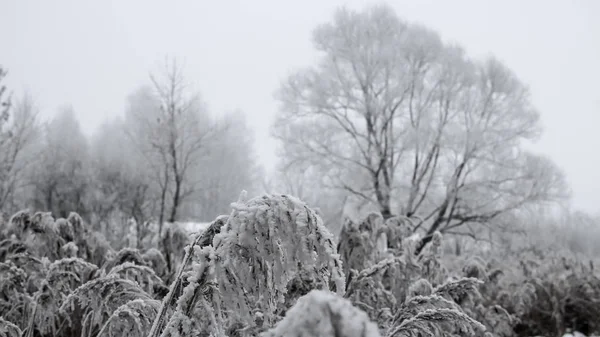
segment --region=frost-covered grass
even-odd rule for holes
[[[541,256],[524,254],[485,259],[474,256],[462,257],[443,256],[441,246],[445,238],[438,233],[420,254],[414,254],[420,240],[404,228],[411,221],[400,218],[384,219],[373,214],[361,222],[347,221],[337,243],[314,211],[300,200],[287,195],[265,195],[247,200],[244,194],[232,207],[232,213],[219,217],[187,238],[186,242],[175,241],[165,246],[115,250],[74,213],[66,219],[53,219],[49,214],[22,212],[15,214],[0,235],[0,336],[389,336],[560,336],[569,331],[580,331],[589,335],[600,331],[600,279],[593,262],[585,262],[551,252]]]

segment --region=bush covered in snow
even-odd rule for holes
[[[417,255],[418,241],[406,227],[407,219],[395,218],[385,220],[373,213],[360,222],[346,221],[337,243],[314,210],[295,197],[284,195],[265,195],[247,200],[243,193],[229,215],[220,216],[202,230],[190,235],[170,233],[170,244],[115,250],[73,212],[67,219],[54,219],[47,213],[18,212],[2,229],[0,236],[0,336],[262,336],[266,337],[287,336],[559,336],[574,330],[588,335],[600,332],[600,278],[593,262],[584,262],[550,252],[538,256],[532,253],[492,258],[443,256],[444,237],[436,232],[429,245]]]

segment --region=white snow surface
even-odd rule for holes
[[[183,228],[187,231],[191,233],[197,233],[205,231],[210,225],[212,223],[208,222],[178,222],[177,224]]]

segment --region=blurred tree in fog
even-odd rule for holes
[[[199,186],[192,194],[185,206],[188,214],[194,218],[209,221],[222,214],[228,214],[230,210],[230,203],[238,199],[241,190],[245,190],[252,195],[259,193],[260,185],[264,174],[258,162],[254,146],[254,132],[247,123],[246,115],[241,111],[235,111],[226,114],[217,120],[221,126],[220,132],[212,139],[208,153],[199,163],[198,167],[190,173],[193,181],[197,181]]]
[[[8,72],[0,66],[0,210],[7,212],[13,212],[18,208],[24,192],[28,185],[26,179],[26,173],[29,165],[32,161],[32,145],[38,135],[38,111],[32,97],[27,93],[15,99],[12,95],[7,92],[7,87],[2,83]]]
[[[385,219],[395,215],[420,216],[424,221],[425,238],[422,243],[426,244],[437,229],[443,232],[454,230],[466,224],[487,223],[503,213],[510,212],[528,204],[560,200],[569,193],[562,174],[550,159],[524,151],[521,144],[525,140],[534,140],[540,134],[539,113],[532,106],[527,87],[504,65],[495,59],[478,61],[468,58],[461,47],[443,43],[437,33],[419,25],[402,22],[388,6],[372,6],[361,12],[342,9],[336,13],[332,22],[320,25],[313,31],[313,42],[320,55],[319,64],[297,71],[282,83],[277,95],[281,105],[272,132],[281,142],[284,166],[289,167],[301,163],[319,167],[329,176],[330,185],[377,206]]]
[[[44,125],[41,140],[37,143],[38,149],[37,160],[31,172],[30,180],[33,185],[32,201],[35,209],[49,211],[55,216],[66,218],[70,212],[76,211],[83,216],[88,217],[91,211],[88,202],[91,181],[90,170],[90,162],[88,140],[82,132],[72,107],[64,107],[59,112],[48,124]]]
[[[158,192],[160,196],[158,221],[161,233],[163,221],[173,222],[178,219],[178,211],[183,201],[198,189],[198,182],[190,179],[190,172],[197,168],[201,160],[208,154],[211,143],[223,128],[213,122],[198,94],[192,90],[186,82],[180,67],[174,61],[170,64],[167,63],[162,78],[151,74],[152,88],[145,87],[136,92],[130,99],[126,115],[129,139],[134,143],[145,159],[157,184]]]
[[[115,221],[115,216],[122,215],[119,220],[121,224],[127,223],[127,219],[134,219],[136,224],[137,244],[139,245],[146,236],[149,230],[146,225],[152,215],[153,197],[151,193],[152,182],[145,168],[148,165],[135,156],[136,150],[125,134],[126,130],[123,119],[117,119],[102,125],[92,140],[91,152],[94,186],[90,191],[91,195],[90,207],[93,207],[94,221],[106,226]]]

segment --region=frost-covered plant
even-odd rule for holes
[[[79,258],[73,257],[75,258],[66,258],[54,261],[48,266],[48,270],[46,276],[46,280],[53,289],[66,295],[75,289],[93,278],[94,273],[98,270],[98,267]]]
[[[96,337],[119,337],[123,336],[134,337],[141,337],[146,336],[158,311],[160,306],[160,302],[155,300],[151,300],[135,299],[121,306],[115,310],[105,323]]]
[[[282,317],[287,310],[293,306],[297,299],[307,294],[314,289],[328,289],[328,285],[324,280],[313,273],[302,269],[287,285],[287,292],[285,295],[285,300],[283,304],[281,302],[277,315]]]
[[[379,337],[380,335],[377,325],[370,321],[366,313],[352,306],[351,302],[329,291],[313,290],[306,295],[300,298],[295,305],[287,313],[284,319],[277,324],[274,328],[262,334],[261,337],[283,337],[287,336],[306,337],[320,336],[325,337]]]
[[[341,258],[345,275],[348,276],[352,269],[359,271],[365,269],[376,261],[376,242],[374,241],[370,226],[367,218],[361,223],[356,223],[350,219],[346,219],[341,231],[337,247],[337,250]]]
[[[167,268],[167,264],[165,259],[162,253],[158,249],[154,248],[150,248],[141,255],[146,265],[150,266],[155,272],[158,276],[162,278],[166,276]]]
[[[28,295],[26,287],[27,285],[28,276],[26,272],[12,261],[5,262],[0,262],[0,314],[6,319],[14,323],[21,322],[26,316],[27,309],[31,301],[31,297]]]
[[[191,263],[196,253],[203,248],[211,245],[215,235],[220,232],[228,217],[222,216],[213,221],[207,230],[197,236],[191,244],[185,248],[185,254],[179,268],[174,280],[171,284],[168,292],[162,302],[158,314],[153,323],[148,336],[154,337],[159,335],[162,328],[168,312],[172,303],[176,298],[176,294],[180,292],[183,286],[185,270]],[[178,312],[170,318],[179,321],[183,319],[189,319],[184,313]],[[194,268],[197,272],[198,268],[203,268],[203,264]],[[198,284],[200,280],[193,282]],[[196,287],[193,283],[191,287]],[[190,286],[189,283],[186,287]]]
[[[147,266],[137,264],[130,262],[126,262],[116,266],[109,271],[108,276],[115,275],[123,279],[131,280],[136,283],[148,294],[153,294],[161,289],[164,285],[162,279],[156,275],[153,269]]]
[[[404,301],[407,295],[410,285],[415,281],[422,278],[422,267],[415,257],[414,253],[418,240],[405,240],[402,246],[403,254],[394,260],[391,260],[395,262],[389,265],[383,274],[382,278],[382,282],[386,288],[393,294],[399,304]]]
[[[142,266],[146,266],[146,262],[144,258],[138,249],[134,248],[124,248],[119,251],[108,261],[104,264],[103,268],[106,272],[110,272],[113,268],[117,266],[128,262],[129,263],[138,265]]]
[[[7,321],[2,317],[0,315],[0,337],[20,337],[22,336],[22,332],[20,328],[14,324],[9,321]]]
[[[517,323],[515,317],[502,307],[498,305],[493,305],[489,307],[486,307],[480,304],[474,310],[473,314],[476,314],[478,321],[485,325],[490,336],[512,336],[514,332],[513,331],[514,325]]]
[[[0,262],[7,260],[11,256],[17,254],[23,253],[28,251],[28,247],[20,240],[13,236],[12,237],[4,239],[0,242]]]
[[[40,212],[33,214],[28,210],[22,210],[11,217],[8,228],[6,230],[6,235],[14,238],[21,242],[27,251],[38,256],[43,256],[52,259],[60,258],[60,248],[67,242],[59,236],[54,224],[54,220],[49,213],[42,213]]]
[[[432,241],[428,246],[426,250],[424,250],[418,258],[418,262],[421,264],[421,275],[434,285],[438,285],[442,283],[445,275],[445,271],[441,263],[442,251],[442,234],[437,230],[433,235]]]
[[[477,292],[476,284],[479,282],[475,279],[463,279],[456,281],[450,281],[434,289],[430,295],[418,295],[408,298],[397,310],[393,324],[388,333],[390,337],[427,335],[432,336],[449,336],[453,334],[473,336],[486,330],[485,326],[468,316],[462,309],[458,303],[466,296],[474,296]],[[422,292],[426,293],[430,291],[427,280],[419,280],[415,286],[411,287],[413,293]]]
[[[483,282],[475,278],[461,278],[461,279],[449,281],[441,285],[434,289],[433,293],[454,301],[459,304],[461,304],[467,299],[477,298],[481,296],[478,289],[478,285],[483,284]]]
[[[214,277],[214,261],[216,257],[212,246],[208,246],[201,248],[195,245],[194,250],[194,254],[198,263],[193,264],[192,270],[187,279],[187,286],[184,287],[182,294],[178,299],[176,305],[176,310],[171,318],[162,334],[163,337],[172,336],[181,336],[196,335],[200,333],[199,329],[205,331],[213,331],[215,335],[219,336],[224,334],[223,327],[223,319],[220,309],[220,303],[219,299],[216,295]],[[195,308],[200,303],[200,313],[199,317],[195,315]]]
[[[390,330],[387,337],[398,337],[405,336],[409,337],[430,336],[435,337],[440,336],[475,336],[485,331],[485,326],[460,311],[451,309],[436,309],[428,309],[417,314],[413,317],[404,321]]]
[[[403,246],[405,239],[409,237],[414,231],[416,227],[415,221],[419,221],[422,222],[422,220],[416,217],[397,216],[389,218],[385,221],[382,229],[386,234],[388,248],[397,254],[394,255],[401,254],[405,250]]]
[[[218,258],[215,262],[215,272],[219,290],[226,308],[251,318],[255,308],[261,310],[265,316],[265,321],[269,324],[274,321],[272,316],[279,304],[284,301],[287,285],[301,270],[310,271],[327,282],[331,281],[333,286],[339,294],[343,294],[345,289],[344,279],[341,262],[333,244],[331,233],[325,228],[319,216],[302,202],[294,197],[283,195],[268,195],[252,199],[247,202],[234,204],[234,209],[221,233],[215,236],[213,243]]]
[[[117,308],[124,304],[134,299],[152,300],[152,297],[148,294],[136,283],[132,281],[120,278],[113,275],[92,280],[75,289],[64,301],[60,308],[60,312],[64,314],[70,327],[76,331],[80,331],[84,336],[93,331],[98,331]]]
[[[381,280],[381,276],[390,266],[403,263],[402,258],[397,257],[393,257],[382,261],[360,272],[356,272],[355,270],[351,270],[351,275],[347,279],[349,280],[346,289],[345,297],[351,300],[354,305],[365,311],[372,320],[376,321],[381,329],[387,328],[393,318],[392,313],[395,309],[397,300],[390,291],[386,290]]]
[[[419,279],[410,285],[408,291],[407,298],[411,298],[417,296],[428,296],[432,294],[433,292],[433,288],[431,284],[425,279]]]
[[[464,276],[469,278],[473,277],[483,281],[488,281],[487,269],[484,261],[476,256],[469,259],[463,266],[462,271]]]
[[[211,296],[212,306],[229,322],[243,322],[248,329],[256,324],[256,313],[260,314],[262,323],[269,325],[278,320],[276,313],[281,304],[285,303],[288,284],[300,273],[308,271],[342,295],[345,289],[344,278],[341,262],[333,244],[332,236],[324,226],[317,214],[298,199],[284,195],[267,195],[246,201],[244,192],[240,201],[232,205],[233,210],[218,234],[214,235],[212,244],[214,251],[192,247],[187,249],[186,260],[193,249],[199,258],[195,262],[194,268],[195,272],[188,286],[183,290],[184,306],[180,300],[176,312],[167,326],[177,330],[186,327],[188,320],[180,315],[191,308],[189,298],[202,299],[197,295],[197,289],[203,289],[209,281],[213,279],[218,291],[218,296]],[[165,332],[169,335],[180,334],[178,330]],[[168,295],[163,302],[163,306],[172,299]],[[159,325],[162,314],[156,320],[154,325]],[[177,280],[172,287],[170,293],[178,286]],[[157,329],[153,326],[152,337]],[[178,279],[184,274],[180,271]]]

